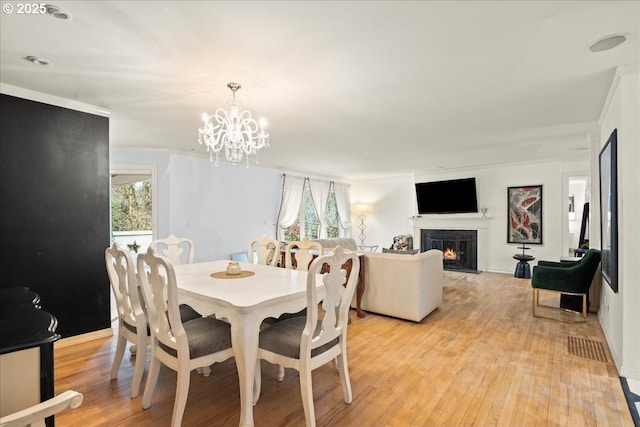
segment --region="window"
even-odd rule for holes
[[[326,236],[321,236],[321,223],[312,194],[309,180],[305,178],[303,187],[301,203],[296,221],[290,226],[284,229],[284,241],[287,242],[298,240],[302,237],[306,237],[310,239],[325,238],[335,238],[339,237],[340,229],[340,224],[333,182],[329,187],[328,197],[326,203]]]

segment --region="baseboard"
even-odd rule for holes
[[[62,339],[54,343],[54,350],[56,349],[63,348],[78,344],[84,343],[90,341],[109,337],[113,336],[113,332],[112,328],[103,329],[91,332],[70,337]]]

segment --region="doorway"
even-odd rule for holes
[[[584,212],[585,203],[590,202],[589,189],[589,180],[588,176],[569,176],[568,181],[567,216],[568,222],[567,256],[574,256],[574,250],[578,248],[581,244],[580,239],[582,235],[581,231],[583,223],[588,225],[590,221],[584,221],[582,216],[589,215],[589,212]],[[588,226],[585,231],[586,235],[586,239],[588,242]]]
[[[110,243],[117,242],[121,247],[129,250],[135,263],[138,253],[144,253],[152,240],[156,239],[157,231],[157,190],[156,169],[155,165],[112,165],[110,172]],[[113,293],[111,291],[111,321],[117,320],[117,310]]]

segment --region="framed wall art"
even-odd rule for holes
[[[601,243],[601,266],[602,276],[616,294],[618,290],[618,229],[617,206],[617,131],[615,128],[599,155],[600,195]]]
[[[534,186],[508,187],[507,193],[508,205],[507,243],[538,244],[542,244],[542,185],[532,185]]]

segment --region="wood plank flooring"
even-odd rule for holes
[[[448,426],[634,426],[603,334],[595,315],[590,313],[586,324],[568,324],[531,317],[531,281],[493,273],[470,274],[445,272],[444,304],[419,324],[369,313],[364,319],[357,318],[354,311],[348,332],[349,356],[353,401],[350,405],[344,404],[337,371],[329,365],[315,370],[313,376],[317,426]],[[58,427],[99,426],[169,426],[177,377],[173,371],[163,368],[150,409],[141,409],[141,398],[130,399],[129,392],[134,362],[127,351],[117,380],[110,381],[110,369],[115,343],[114,337],[55,350],[56,394],[72,388],[85,394],[83,405],[75,410],[69,410],[56,417]],[[239,422],[238,380],[234,360],[212,366],[212,376],[205,378],[193,372],[183,426],[237,426]],[[275,381],[275,367],[263,361],[262,395],[253,410],[256,426],[304,426],[304,421],[297,372],[287,370],[284,382]],[[607,362],[570,355],[567,349],[568,336],[602,342],[606,350]]]

